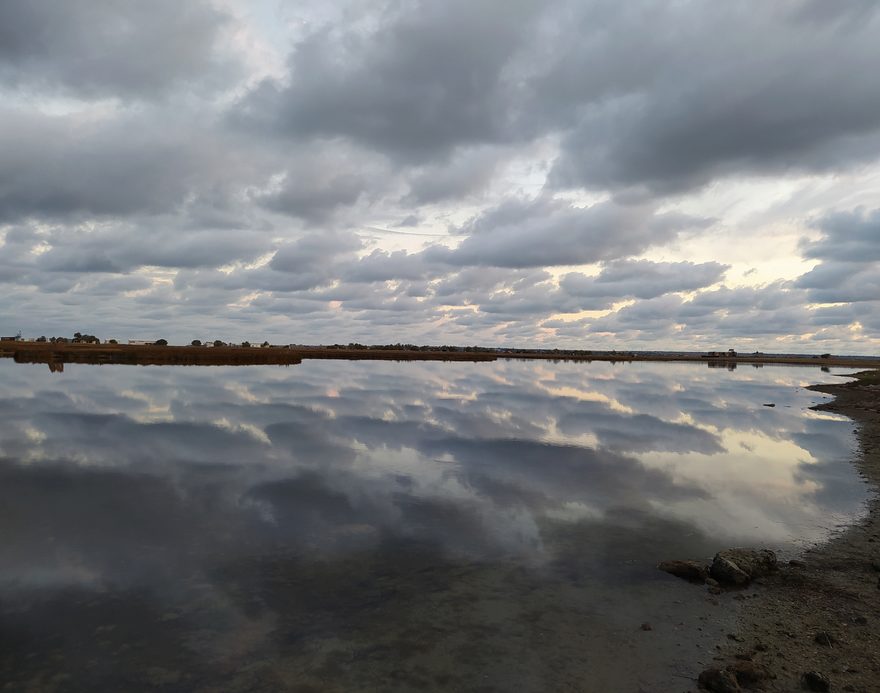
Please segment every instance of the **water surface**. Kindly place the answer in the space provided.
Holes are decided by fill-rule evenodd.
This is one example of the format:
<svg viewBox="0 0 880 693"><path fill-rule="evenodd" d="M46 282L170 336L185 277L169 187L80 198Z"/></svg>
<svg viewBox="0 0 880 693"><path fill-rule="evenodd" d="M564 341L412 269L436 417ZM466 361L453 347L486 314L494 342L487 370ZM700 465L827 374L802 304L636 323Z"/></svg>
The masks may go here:
<svg viewBox="0 0 880 693"><path fill-rule="evenodd" d="M702 590L655 570L662 558L707 557L729 545L766 545L791 554L860 515L867 492L849 463L856 451L851 421L807 408L825 398L802 387L835 375L797 367L710 369L701 364L500 362L456 363L307 361L294 367L147 367L67 365L63 373L0 361L0 671L13 690L267 690L683 690L731 624L730 613Z"/></svg>

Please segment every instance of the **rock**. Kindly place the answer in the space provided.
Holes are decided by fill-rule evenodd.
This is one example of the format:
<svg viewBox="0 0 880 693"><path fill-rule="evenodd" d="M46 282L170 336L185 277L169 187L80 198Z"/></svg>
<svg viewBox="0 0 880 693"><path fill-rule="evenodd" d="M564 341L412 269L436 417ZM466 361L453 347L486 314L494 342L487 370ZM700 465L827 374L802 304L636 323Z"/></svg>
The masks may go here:
<svg viewBox="0 0 880 693"><path fill-rule="evenodd" d="M830 682L828 678L820 672L814 671L809 671L801 675L801 685L804 690L813 691L821 693L830 691Z"/></svg>
<svg viewBox="0 0 880 693"><path fill-rule="evenodd" d="M805 568L807 563L801 560L799 560L793 559L789 561L789 566L795 568Z"/></svg>
<svg viewBox="0 0 880 693"><path fill-rule="evenodd" d="M818 644L825 646L831 646L836 643L836 639L826 631L819 631L814 638L814 641Z"/></svg>
<svg viewBox="0 0 880 693"><path fill-rule="evenodd" d="M720 586L714 585L708 587L708 592L711 594L715 595L719 595L723 593L723 589Z"/></svg>
<svg viewBox="0 0 880 693"><path fill-rule="evenodd" d="M722 584L743 585L748 584L751 580L774 572L777 568L777 559L774 552L767 550L758 550L743 548L733 548L719 552L714 558L710 571L711 576Z"/></svg>
<svg viewBox="0 0 880 693"><path fill-rule="evenodd" d="M718 581L713 578L709 577L705 580L706 584L711 587L718 587L719 585Z"/></svg>
<svg viewBox="0 0 880 693"><path fill-rule="evenodd" d="M645 622L641 624L640 629L643 631L650 631L654 630L650 623Z"/></svg>
<svg viewBox="0 0 880 693"><path fill-rule="evenodd" d="M698 683L701 688L712 693L736 693L742 690L734 674L726 669L710 668L701 672L698 679Z"/></svg>
<svg viewBox="0 0 880 693"><path fill-rule="evenodd" d="M868 619L864 615L855 616L851 619L854 624L861 625L865 625L868 623Z"/></svg>
<svg viewBox="0 0 880 693"><path fill-rule="evenodd" d="M771 677L771 675L767 669L751 661L746 661L738 661L728 667L728 671L733 673L739 685L747 688L752 687Z"/></svg>
<svg viewBox="0 0 880 693"><path fill-rule="evenodd" d="M704 583L709 576L708 566L697 561L685 560L668 560L660 563L657 567L661 570L680 578L693 582Z"/></svg>
<svg viewBox="0 0 880 693"><path fill-rule="evenodd" d="M739 585L747 585L750 581L750 576L742 570L733 562L727 559L716 556L711 567L711 573L712 577L722 584Z"/></svg>

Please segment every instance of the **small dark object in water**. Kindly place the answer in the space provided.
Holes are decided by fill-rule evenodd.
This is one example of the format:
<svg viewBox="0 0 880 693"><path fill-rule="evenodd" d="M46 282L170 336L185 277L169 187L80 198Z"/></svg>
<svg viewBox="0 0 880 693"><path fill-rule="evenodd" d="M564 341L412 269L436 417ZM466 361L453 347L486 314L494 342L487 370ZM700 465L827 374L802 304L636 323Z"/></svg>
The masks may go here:
<svg viewBox="0 0 880 693"><path fill-rule="evenodd" d="M774 408L776 406L775 403L766 403L762 406Z"/></svg>

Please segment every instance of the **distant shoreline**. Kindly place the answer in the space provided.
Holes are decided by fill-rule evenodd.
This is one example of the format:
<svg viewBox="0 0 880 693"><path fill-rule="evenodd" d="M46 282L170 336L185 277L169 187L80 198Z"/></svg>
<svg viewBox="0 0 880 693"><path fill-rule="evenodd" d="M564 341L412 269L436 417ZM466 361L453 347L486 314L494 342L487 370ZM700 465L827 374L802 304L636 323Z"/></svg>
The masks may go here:
<svg viewBox="0 0 880 693"><path fill-rule="evenodd" d="M44 363L61 365L67 363L140 365L295 365L306 359L425 361L464 361L477 362L511 359L630 362L634 361L707 363L708 367L733 368L740 364L759 367L765 364L869 368L880 368L880 358L826 355L820 356L800 356L769 354L708 355L695 353L619 351L494 349L481 348L473 349L457 347L446 349L398 349L382 347L316 347L172 346L113 344L95 344L32 342L2 342L0 346L0 358L11 358L20 363Z"/></svg>

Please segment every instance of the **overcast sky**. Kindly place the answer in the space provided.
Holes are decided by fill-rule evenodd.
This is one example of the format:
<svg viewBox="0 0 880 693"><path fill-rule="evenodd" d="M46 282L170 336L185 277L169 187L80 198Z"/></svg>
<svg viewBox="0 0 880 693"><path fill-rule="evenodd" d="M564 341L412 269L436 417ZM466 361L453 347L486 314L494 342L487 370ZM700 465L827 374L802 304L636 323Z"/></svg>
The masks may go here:
<svg viewBox="0 0 880 693"><path fill-rule="evenodd" d="M465 0L301 2L210 0L3 0L0 17L0 332L33 336L88 332L106 338L216 339L308 343L357 341L614 348L723 348L877 354L880 331L880 2L805 0L709 2L630 0Z"/></svg>

